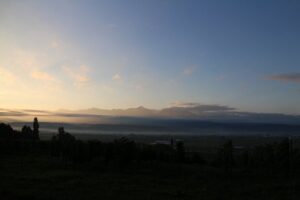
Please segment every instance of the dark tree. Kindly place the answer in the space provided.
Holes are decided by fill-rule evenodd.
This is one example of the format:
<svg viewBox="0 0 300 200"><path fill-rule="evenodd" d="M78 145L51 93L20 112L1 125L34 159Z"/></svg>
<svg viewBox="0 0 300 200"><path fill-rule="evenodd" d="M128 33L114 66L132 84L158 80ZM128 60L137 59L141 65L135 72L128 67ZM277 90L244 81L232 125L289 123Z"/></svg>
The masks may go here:
<svg viewBox="0 0 300 200"><path fill-rule="evenodd" d="M39 125L38 120L35 116L33 124L33 131L34 139L38 139L39 141Z"/></svg>
<svg viewBox="0 0 300 200"><path fill-rule="evenodd" d="M64 127L59 127L58 130L58 135L54 137L57 137L58 140L64 142L71 141L75 141L76 139L76 138L67 132L65 132Z"/></svg>
<svg viewBox="0 0 300 200"><path fill-rule="evenodd" d="M32 129L31 130L30 126L28 126L24 125L22 128L22 132L21 130L22 134L22 137L26 139L33 139L34 137L34 135Z"/></svg>
<svg viewBox="0 0 300 200"><path fill-rule="evenodd" d="M13 136L13 132L14 132L11 126L7 124L1 123L0 126L0 138L8 139L9 138Z"/></svg>
<svg viewBox="0 0 300 200"><path fill-rule="evenodd" d="M75 150L75 146L76 138L70 134L66 132L65 131L63 127L59 127L58 132L58 134L52 137L52 150L51 154L55 156L61 156L66 160L70 160L74 159Z"/></svg>

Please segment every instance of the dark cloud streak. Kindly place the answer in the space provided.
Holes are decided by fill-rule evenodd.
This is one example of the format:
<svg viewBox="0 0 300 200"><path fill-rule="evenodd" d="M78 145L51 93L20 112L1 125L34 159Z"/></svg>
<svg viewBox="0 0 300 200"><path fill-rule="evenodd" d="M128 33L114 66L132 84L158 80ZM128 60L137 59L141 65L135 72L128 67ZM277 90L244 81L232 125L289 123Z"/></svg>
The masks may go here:
<svg viewBox="0 0 300 200"><path fill-rule="evenodd" d="M272 75L265 78L268 80L273 80L287 82L300 83L300 73L285 73L283 74Z"/></svg>

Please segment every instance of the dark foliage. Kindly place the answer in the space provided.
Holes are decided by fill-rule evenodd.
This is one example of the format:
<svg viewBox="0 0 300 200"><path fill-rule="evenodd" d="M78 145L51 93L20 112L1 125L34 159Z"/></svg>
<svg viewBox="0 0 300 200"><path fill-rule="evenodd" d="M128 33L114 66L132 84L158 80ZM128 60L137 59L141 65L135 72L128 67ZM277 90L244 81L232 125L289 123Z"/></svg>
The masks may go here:
<svg viewBox="0 0 300 200"><path fill-rule="evenodd" d="M14 131L10 125L2 123L0 125L0 139L11 140L21 140L25 139L34 140L39 140L39 127L37 117L36 119L35 117L33 125L34 129L33 131L30 126L28 126L24 125L21 131L21 132L15 130Z"/></svg>
<svg viewBox="0 0 300 200"><path fill-rule="evenodd" d="M21 133L14 130L8 124L0 124L0 162L4 157L13 158L18 158L17 163L20 163L20 170L26 170L26 165L24 159L27 157L37 157L41 159L39 165L46 163L44 167L48 172L55 169L65 169L69 171L76 169L88 172L89 170L99 173L113 173L112 170L117 170L118 173L133 174L147 169L145 180L154 175L163 178L170 182L179 179L183 183L186 178L191 179L196 186L188 186L193 188L205 181L205 187L194 189L196 192L191 195L189 189L183 188L178 189L171 194L169 199L191 199L206 190L222 192L214 194L208 194L216 197L214 199L231 199L234 192L236 196L246 190L238 184L246 184L245 180L253 181L253 188L257 187L254 183L260 183L258 191L264 192L268 191L270 186L262 184L268 180L279 180L283 182L277 184L280 199L286 199L287 194L296 194L296 188L295 183L299 177L300 161L300 154L298 149L293 148L293 140L289 138L285 138L278 142L271 143L248 148L241 148L234 145L233 141L229 140L219 147L218 152L210 155L215 159L206 159L198 152L191 152L186 149L184 141L171 139L170 144L166 143L148 144L137 143L129 138L122 137L111 142L104 142L96 140L84 141L77 139L61 127L58 129L58 133L54 135L51 141L41 141L38 139L39 127L37 119L34 120L33 130L28 126L23 126ZM6 190L1 190L0 197L8 195ZM243 195L258 196L260 195L251 193ZM236 180L234 188L232 184ZM287 187L285 181L289 181ZM239 177L247 177L244 179Z"/></svg>

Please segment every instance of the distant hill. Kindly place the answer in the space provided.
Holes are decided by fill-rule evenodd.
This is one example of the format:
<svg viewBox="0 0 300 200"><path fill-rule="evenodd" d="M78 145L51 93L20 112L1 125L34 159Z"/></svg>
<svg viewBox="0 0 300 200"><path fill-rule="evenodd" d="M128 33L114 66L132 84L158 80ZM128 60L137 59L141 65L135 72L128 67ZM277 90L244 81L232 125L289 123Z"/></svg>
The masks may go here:
<svg viewBox="0 0 300 200"><path fill-rule="evenodd" d="M214 105L200 105L202 106L190 107L173 107L165 108L160 110L154 109L149 109L141 106L136 108L122 109L103 109L93 108L82 110L70 110L58 111L58 113L66 113L75 115L89 115L102 116L125 117L136 117L151 118L174 119L193 119L220 122L235 122L242 123L240 122L253 123L263 123L296 124L300 124L300 115L291 115L275 113L261 113L245 112L237 111L233 109L227 107Z"/></svg>
<svg viewBox="0 0 300 200"><path fill-rule="evenodd" d="M292 115L276 113L265 113L245 112L236 110L236 109L225 106L215 105L197 105L179 106L173 106L161 109L151 109L140 106L135 108L121 109L107 109L93 108L77 110L72 110L62 109L54 111L36 110L24 110L0 109L0 121L4 122L23 121L31 120L35 116L39 117L42 121L53 122L82 123L99 124L113 124L127 122L132 120L136 121L150 121L154 119L172 119L191 120L233 123L258 123L281 124L300 124L300 115Z"/></svg>

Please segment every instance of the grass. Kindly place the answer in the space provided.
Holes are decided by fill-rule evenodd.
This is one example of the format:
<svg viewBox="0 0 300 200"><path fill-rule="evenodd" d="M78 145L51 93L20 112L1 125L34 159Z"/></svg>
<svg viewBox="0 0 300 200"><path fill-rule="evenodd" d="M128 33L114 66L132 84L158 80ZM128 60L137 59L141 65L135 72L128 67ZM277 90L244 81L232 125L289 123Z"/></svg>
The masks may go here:
<svg viewBox="0 0 300 200"><path fill-rule="evenodd" d="M299 179L295 179L295 188L293 193L293 185L290 179L278 175L273 175L266 173L255 173L241 169L234 169L232 176L225 175L221 169L193 164L179 164L158 162L146 163L137 163L131 164L124 168L119 167L113 163L106 165L100 161L75 166L57 159L42 155L31 155L27 156L5 156L0 158L0 199L60 200L95 199L111 199L134 200L140 199L147 200L153 199L157 200L192 199L276 199L281 200L288 199L299 199Z"/></svg>

